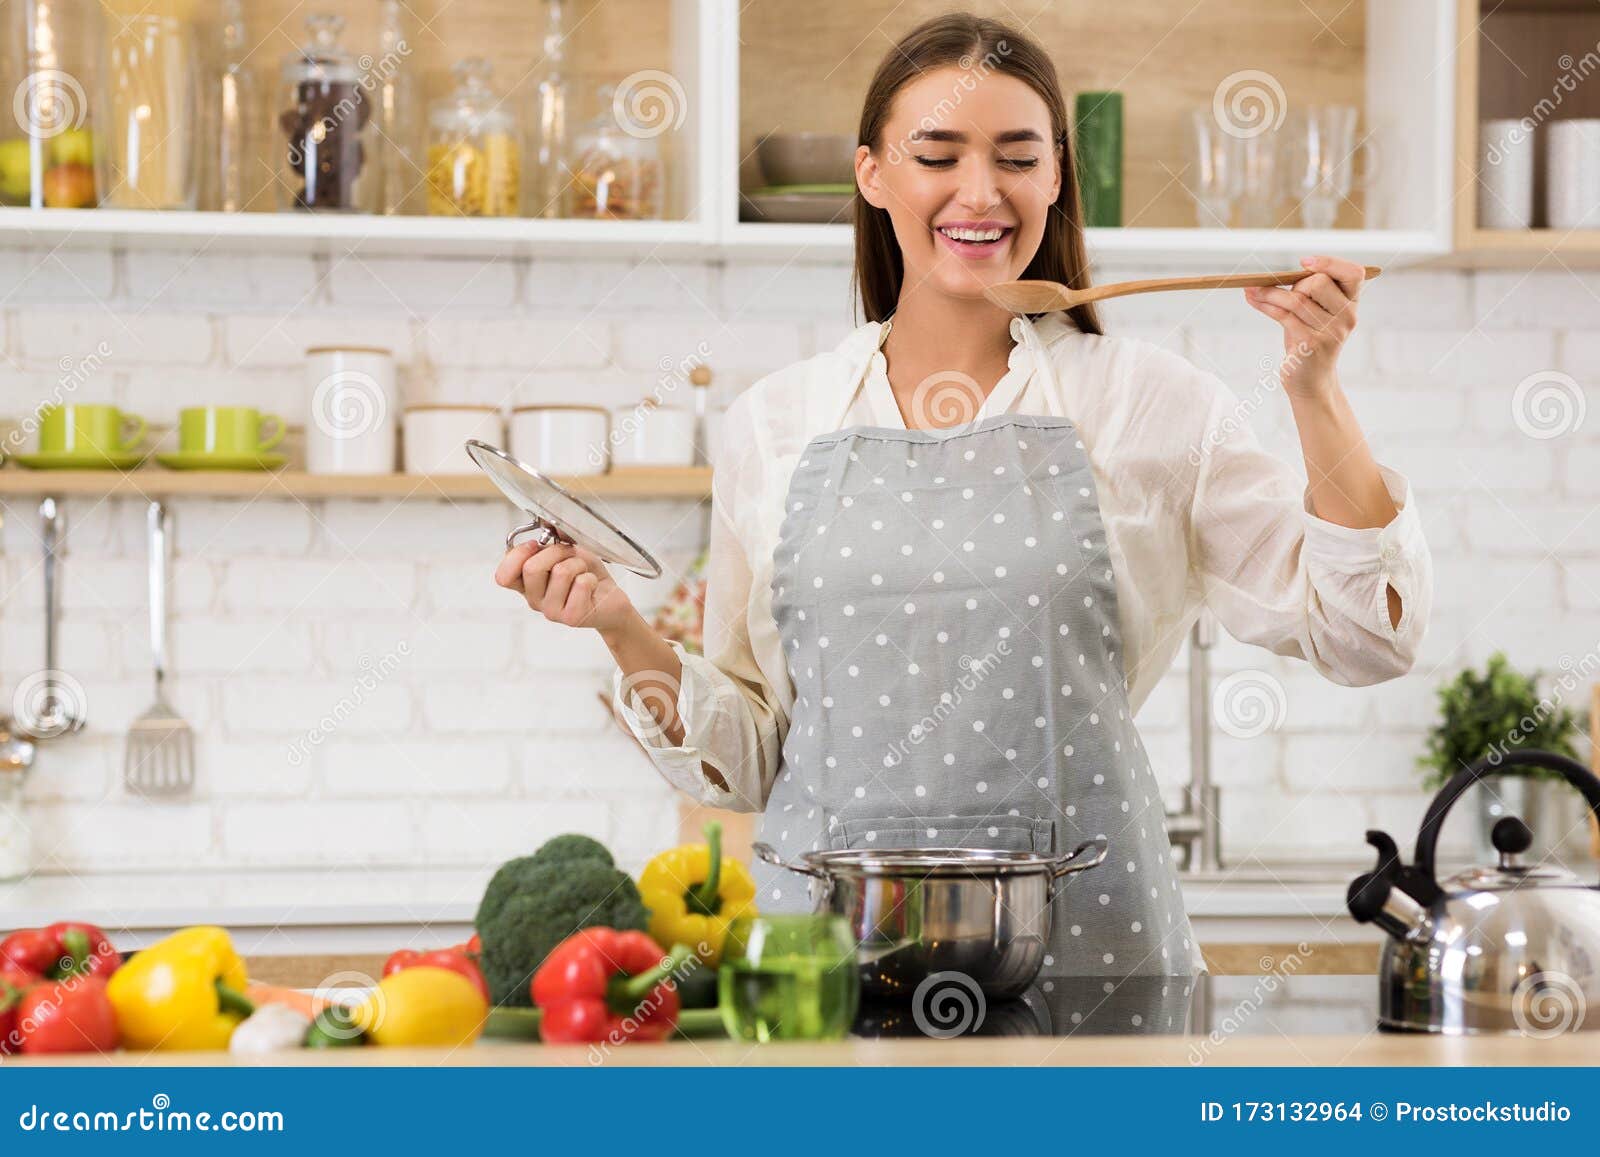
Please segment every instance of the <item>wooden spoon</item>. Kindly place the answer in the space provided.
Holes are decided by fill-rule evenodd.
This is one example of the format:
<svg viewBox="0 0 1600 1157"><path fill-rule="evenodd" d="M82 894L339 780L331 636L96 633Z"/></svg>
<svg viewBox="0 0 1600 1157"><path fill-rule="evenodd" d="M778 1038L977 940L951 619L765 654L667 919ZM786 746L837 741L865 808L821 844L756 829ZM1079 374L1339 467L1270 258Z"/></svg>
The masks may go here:
<svg viewBox="0 0 1600 1157"><path fill-rule="evenodd" d="M1291 285L1313 274L1316 270L1298 269L1292 271L1221 275L1209 275L1141 280L1106 284L1083 289L1072 289L1057 282L1040 280L1013 281L988 288L984 294L991 302L1012 313L1031 314L1066 310L1075 306L1128 295L1175 290L1283 286ZM1365 279L1370 280L1380 275L1381 267L1365 266Z"/></svg>

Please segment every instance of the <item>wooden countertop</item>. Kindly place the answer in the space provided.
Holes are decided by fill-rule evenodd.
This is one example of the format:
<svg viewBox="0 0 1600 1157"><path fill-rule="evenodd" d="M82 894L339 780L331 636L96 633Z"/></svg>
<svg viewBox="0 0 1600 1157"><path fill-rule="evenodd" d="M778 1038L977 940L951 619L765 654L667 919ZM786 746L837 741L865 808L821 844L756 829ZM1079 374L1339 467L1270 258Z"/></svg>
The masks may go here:
<svg viewBox="0 0 1600 1157"><path fill-rule="evenodd" d="M951 1040L849 1040L840 1042L753 1045L722 1041L684 1041L613 1048L598 1063L589 1047L489 1042L459 1050L370 1048L285 1052L242 1060L223 1053L161 1053L157 1062L163 1066L388 1066L649 1067L672 1066L739 1067L764 1066L1160 1066L1193 1067L1201 1037L1101 1037L1082 1038L1004 1037ZM1600 1061L1600 1047L1591 1033L1544 1039L1517 1037L1458 1038L1386 1035L1375 1032L1362 1036L1231 1036L1199 1057L1203 1064L1225 1066L1330 1066L1593 1065ZM106 1056L59 1056L36 1062L26 1058L8 1058L7 1065L39 1063L79 1066L148 1066L153 1060L145 1053L119 1053Z"/></svg>

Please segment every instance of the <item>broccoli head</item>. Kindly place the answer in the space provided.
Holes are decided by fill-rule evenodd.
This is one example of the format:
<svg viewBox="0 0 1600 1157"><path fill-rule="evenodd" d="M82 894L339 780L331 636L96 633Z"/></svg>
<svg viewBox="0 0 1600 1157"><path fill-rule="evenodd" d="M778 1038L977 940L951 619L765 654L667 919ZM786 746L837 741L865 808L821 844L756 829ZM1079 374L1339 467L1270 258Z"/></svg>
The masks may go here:
<svg viewBox="0 0 1600 1157"><path fill-rule="evenodd" d="M532 976L551 950L575 932L590 926L646 930L649 915L630 876L613 866L612 858L600 844L581 836L563 836L549 842L534 855L510 860L498 869L486 889L474 922L482 945L480 963L496 1006L531 1007L529 987ZM560 843L567 856L551 854L552 845Z"/></svg>

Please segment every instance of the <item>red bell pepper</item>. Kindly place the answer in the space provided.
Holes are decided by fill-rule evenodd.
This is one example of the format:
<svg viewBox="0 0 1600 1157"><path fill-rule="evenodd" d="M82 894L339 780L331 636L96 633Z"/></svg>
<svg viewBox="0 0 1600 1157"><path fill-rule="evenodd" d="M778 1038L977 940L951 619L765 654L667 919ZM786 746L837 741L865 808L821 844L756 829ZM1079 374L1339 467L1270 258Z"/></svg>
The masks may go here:
<svg viewBox="0 0 1600 1157"><path fill-rule="evenodd" d="M39 977L19 968L0 957L0 1057L16 1053L20 1045L20 1038L16 1032L16 1010L27 990L39 982Z"/></svg>
<svg viewBox="0 0 1600 1157"><path fill-rule="evenodd" d="M671 975L692 955L693 949L679 944L668 954L645 932L593 927L581 930L554 948L531 980L532 1001L544 1011L539 1030L543 1040L554 1043L660 1040L673 1034L681 1002Z"/></svg>
<svg viewBox="0 0 1600 1157"><path fill-rule="evenodd" d="M61 980L39 984L27 991L15 1009L16 1029L20 1043L18 1051L26 1055L83 1052L109 1052L117 1047L120 1037L115 1011L106 993L106 981L96 976L74 976Z"/></svg>
<svg viewBox="0 0 1600 1157"><path fill-rule="evenodd" d="M107 977L121 966L122 958L101 929L88 923L63 921L41 929L19 930L0 940L0 961L8 961L17 968L44 979L58 980L77 975Z"/></svg>
<svg viewBox="0 0 1600 1157"><path fill-rule="evenodd" d="M398 950L390 956L383 967L382 976L386 977L412 967L434 967L456 972L471 981L486 1001L490 1000L488 986L480 968L475 959L462 950L462 946L424 952L408 949Z"/></svg>

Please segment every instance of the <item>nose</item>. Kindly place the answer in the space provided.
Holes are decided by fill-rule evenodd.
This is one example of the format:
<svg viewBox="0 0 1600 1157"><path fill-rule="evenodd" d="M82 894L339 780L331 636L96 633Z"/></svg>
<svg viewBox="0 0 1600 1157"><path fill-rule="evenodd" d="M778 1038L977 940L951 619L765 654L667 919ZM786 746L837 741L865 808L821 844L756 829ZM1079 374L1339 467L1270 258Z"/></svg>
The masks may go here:
<svg viewBox="0 0 1600 1157"><path fill-rule="evenodd" d="M966 159L962 166L961 184L958 193L958 200L963 207L981 215L994 207L1000 201L1000 192L992 170L986 159L980 156L971 156Z"/></svg>

